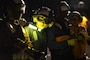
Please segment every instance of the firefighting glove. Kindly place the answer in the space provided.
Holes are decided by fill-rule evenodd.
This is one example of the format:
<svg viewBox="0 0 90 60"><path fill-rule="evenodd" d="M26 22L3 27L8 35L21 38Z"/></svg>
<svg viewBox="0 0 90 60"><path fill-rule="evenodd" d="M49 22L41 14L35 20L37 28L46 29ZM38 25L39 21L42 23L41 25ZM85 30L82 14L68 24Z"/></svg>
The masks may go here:
<svg viewBox="0 0 90 60"><path fill-rule="evenodd" d="M67 40L68 45L70 46L74 46L75 44L75 42L76 38L72 38L72 39Z"/></svg>

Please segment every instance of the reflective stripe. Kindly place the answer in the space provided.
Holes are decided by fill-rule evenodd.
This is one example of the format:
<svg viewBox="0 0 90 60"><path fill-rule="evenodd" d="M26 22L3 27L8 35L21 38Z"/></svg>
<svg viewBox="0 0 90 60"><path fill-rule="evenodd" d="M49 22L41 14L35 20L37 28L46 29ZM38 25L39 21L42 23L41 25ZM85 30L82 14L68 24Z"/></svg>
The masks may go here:
<svg viewBox="0 0 90 60"><path fill-rule="evenodd" d="M38 39L38 36L36 31L33 31L34 42L35 41L39 40Z"/></svg>

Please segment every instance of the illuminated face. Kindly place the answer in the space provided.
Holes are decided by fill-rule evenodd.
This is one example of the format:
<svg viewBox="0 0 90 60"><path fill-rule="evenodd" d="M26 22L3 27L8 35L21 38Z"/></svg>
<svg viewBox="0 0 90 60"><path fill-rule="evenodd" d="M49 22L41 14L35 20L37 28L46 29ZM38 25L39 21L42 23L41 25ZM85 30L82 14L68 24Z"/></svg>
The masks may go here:
<svg viewBox="0 0 90 60"><path fill-rule="evenodd" d="M74 26L78 26L78 23L79 25L82 21L81 17L79 15L75 14L73 14L70 18L70 19L69 23L73 25Z"/></svg>
<svg viewBox="0 0 90 60"><path fill-rule="evenodd" d="M42 29L47 28L47 24L46 24L43 22L38 21L36 25L39 29L44 30Z"/></svg>
<svg viewBox="0 0 90 60"><path fill-rule="evenodd" d="M43 30L43 29L48 27L48 24L46 23L47 17L42 16L44 15L40 15L37 17L35 23L36 21L36 25L39 29Z"/></svg>

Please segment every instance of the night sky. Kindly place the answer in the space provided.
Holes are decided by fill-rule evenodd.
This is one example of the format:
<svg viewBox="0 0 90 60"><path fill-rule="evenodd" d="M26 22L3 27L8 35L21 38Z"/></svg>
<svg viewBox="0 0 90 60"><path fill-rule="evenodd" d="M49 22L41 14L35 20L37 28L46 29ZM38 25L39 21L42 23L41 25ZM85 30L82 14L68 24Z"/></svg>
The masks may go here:
<svg viewBox="0 0 90 60"><path fill-rule="evenodd" d="M50 9L55 9L55 8L59 3L61 0L25 0L27 6L26 11L25 17L28 19L30 16L31 15L32 15L31 11L32 9L36 9L42 6L46 6L52 8ZM90 13L89 15L90 11L90 5L89 7L90 3L90 0L82 0L85 2L86 8L86 12L85 10L87 17L88 15L89 20L90 18ZM66 0L69 4L71 8L72 11L72 7L73 8L77 5L80 0ZM3 8L0 8L0 16L1 16L3 11L1 9ZM0 7L2 7L2 1L4 0L0 0Z"/></svg>
<svg viewBox="0 0 90 60"><path fill-rule="evenodd" d="M26 15L27 17L31 15L31 11L32 9L36 9L42 6L47 6L53 9L58 5L61 0L25 0L27 7ZM88 18L90 19L90 13L89 15L90 11L90 5L89 7L90 0L81 0L84 1L85 5L86 9L85 7L86 11L85 12ZM73 9L73 7L74 9L80 0L66 0L70 6L71 8L72 11Z"/></svg>

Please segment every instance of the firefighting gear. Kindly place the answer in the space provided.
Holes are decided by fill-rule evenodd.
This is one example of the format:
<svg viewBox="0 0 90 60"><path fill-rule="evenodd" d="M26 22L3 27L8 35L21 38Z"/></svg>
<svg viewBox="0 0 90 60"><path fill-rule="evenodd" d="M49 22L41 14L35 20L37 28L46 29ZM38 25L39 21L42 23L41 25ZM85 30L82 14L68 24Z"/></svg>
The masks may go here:
<svg viewBox="0 0 90 60"><path fill-rule="evenodd" d="M33 15L32 18L34 23L38 28L42 30L43 29L49 27L53 25L53 21L51 21L51 19L42 15Z"/></svg>
<svg viewBox="0 0 90 60"><path fill-rule="evenodd" d="M35 26L31 24L29 24L28 27L34 29L38 31L41 31L41 29L40 29Z"/></svg>
<svg viewBox="0 0 90 60"><path fill-rule="evenodd" d="M35 51L36 50L39 52L45 52L46 54L46 39L45 35L46 35L44 31L45 28L49 27L48 24L49 26L51 22L52 22L50 18L49 17L48 12L49 14L49 8L45 7L42 7L42 8L35 11L35 12L32 16L32 18L33 24L29 24L26 28L28 30L29 36L32 38L30 38L32 42L33 46L32 49L33 47ZM46 12L46 13L45 14L45 12Z"/></svg>
<svg viewBox="0 0 90 60"><path fill-rule="evenodd" d="M82 16L82 23L81 21L80 25L87 29L88 27L88 23L89 21L87 17L86 16Z"/></svg>
<svg viewBox="0 0 90 60"><path fill-rule="evenodd" d="M29 52L28 54L34 58L39 60L42 59L42 57L41 56L44 56L41 54L41 52L45 52L44 57L43 58L44 59L46 53L46 37L45 37L45 32L44 31L45 28L47 28L47 27L49 23L48 23L48 20L49 20L48 17L44 16L44 15L40 15L40 14L32 15L32 21L34 22L32 24L30 24L26 27L26 29L28 32L29 33L29 36L33 46L31 48L29 51L26 51L26 52ZM29 52L30 51L30 52Z"/></svg>
<svg viewBox="0 0 90 60"><path fill-rule="evenodd" d="M32 16L36 16L38 21L40 21L45 20L43 22L50 25L50 23L53 24L51 22L55 21L54 20L53 16L54 18L54 10L51 9L47 7L41 6L43 7L38 8L40 9L34 10L34 14L33 12L34 15ZM31 19L33 20L35 19ZM33 21L33 22L34 22L35 21Z"/></svg>
<svg viewBox="0 0 90 60"><path fill-rule="evenodd" d="M48 17L46 17L42 15L35 15L31 16L33 17L33 22L37 22L38 21L42 22L46 24L49 24L51 22Z"/></svg>
<svg viewBox="0 0 90 60"><path fill-rule="evenodd" d="M29 33L27 31L27 29L26 29L22 27L21 27L23 32L24 38L25 36L25 41L28 46L29 50L32 46L32 42L30 40Z"/></svg>
<svg viewBox="0 0 90 60"><path fill-rule="evenodd" d="M52 10L52 9L48 7L43 6L39 8L40 9L35 10L34 14L43 15L50 18L52 17L53 19L54 14L54 10Z"/></svg>
<svg viewBox="0 0 90 60"><path fill-rule="evenodd" d="M31 47L32 48L24 52L27 52L27 54L29 54L31 57L33 57L34 59L37 59L37 60L42 59L42 56L43 56L43 59L45 58L45 54L46 54L46 47L45 46L46 46L46 43L45 43L45 35L44 35L43 30L39 29L38 27L36 27L36 25L30 24L26 28L29 34L30 40L31 40L33 46ZM45 52L45 54L42 54L42 52ZM42 34L43 34L43 35ZM44 35L44 36L43 35ZM29 53L28 53L29 52Z"/></svg>
<svg viewBox="0 0 90 60"><path fill-rule="evenodd" d="M82 17L81 14L78 12L77 11L74 11L69 15L69 22L71 25L69 27L73 36L74 35L75 37L77 39L75 40L75 44L73 48L73 54L76 59L82 59L85 58L85 55L84 54L86 53L86 43L87 43L87 39L86 39L87 37L84 35L87 34L86 29L84 27L79 24L82 22ZM84 32L82 33L82 32ZM84 33L84 34L83 34Z"/></svg>
<svg viewBox="0 0 90 60"><path fill-rule="evenodd" d="M90 36L89 36L87 31L82 30L80 33L85 37L85 40L90 40Z"/></svg>
<svg viewBox="0 0 90 60"><path fill-rule="evenodd" d="M75 41L81 42L82 41L86 38L85 37L84 35L80 33L81 34L74 35L73 39L71 36L71 39L67 40L68 44L69 45L74 46L75 45Z"/></svg>
<svg viewBox="0 0 90 60"><path fill-rule="evenodd" d="M78 24L82 22L82 18L81 14L77 11L74 11L72 12L68 15L69 23L72 23L70 24L75 25L75 23L77 23L78 20ZM76 22L74 22L72 21L76 20Z"/></svg>
<svg viewBox="0 0 90 60"><path fill-rule="evenodd" d="M72 38L74 39L67 40L68 45L70 46L74 46L75 44L75 42L76 38Z"/></svg>
<svg viewBox="0 0 90 60"><path fill-rule="evenodd" d="M66 1L62 1L60 2L61 4L61 11L69 11L70 9L70 7Z"/></svg>
<svg viewBox="0 0 90 60"><path fill-rule="evenodd" d="M25 19L21 18L20 20L14 20L13 24L8 23L8 26L12 33L15 33L17 28L16 29L14 25L16 25L16 26L20 26L21 29L23 33L24 39L21 39L21 38L17 37L18 42L19 41L19 43L20 43L28 47L27 48L31 48L32 47L32 42L30 41L30 37L28 36L29 34L28 34L27 29L25 28L25 26L27 23ZM13 25L14 24L14 25Z"/></svg>
<svg viewBox="0 0 90 60"><path fill-rule="evenodd" d="M77 34L76 37L78 41L78 42L84 40L86 38L81 34Z"/></svg>

